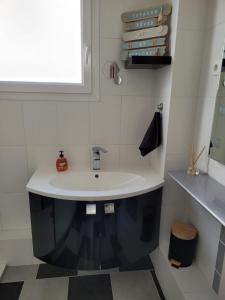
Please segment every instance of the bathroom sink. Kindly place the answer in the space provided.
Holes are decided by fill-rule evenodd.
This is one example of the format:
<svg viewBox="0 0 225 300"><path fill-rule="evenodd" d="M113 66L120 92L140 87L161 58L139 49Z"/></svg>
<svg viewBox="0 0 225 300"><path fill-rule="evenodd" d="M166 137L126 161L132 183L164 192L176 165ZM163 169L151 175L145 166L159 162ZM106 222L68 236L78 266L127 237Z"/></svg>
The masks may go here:
<svg viewBox="0 0 225 300"><path fill-rule="evenodd" d="M102 172L98 173L94 172L72 172L68 174L58 174L50 180L49 184L55 187L66 190L78 191L101 191L119 189L129 187L134 184L141 184L145 182L145 178L139 175L134 174L130 173L112 172Z"/></svg>
<svg viewBox="0 0 225 300"><path fill-rule="evenodd" d="M27 185L27 190L30 192L49 197L68 200L91 201L109 200L127 198L149 192L163 186L163 179L151 170L145 170L132 172L126 171L115 171L111 172L97 171L82 171L80 172L71 170L62 173L58 173L54 170L49 170L39 169L33 175Z"/></svg>

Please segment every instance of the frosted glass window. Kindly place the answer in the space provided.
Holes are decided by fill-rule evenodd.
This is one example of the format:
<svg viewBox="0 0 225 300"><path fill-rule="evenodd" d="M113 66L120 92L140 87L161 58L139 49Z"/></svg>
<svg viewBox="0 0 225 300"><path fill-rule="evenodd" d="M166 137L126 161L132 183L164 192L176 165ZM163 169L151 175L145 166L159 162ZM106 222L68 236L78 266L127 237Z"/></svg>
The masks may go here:
<svg viewBox="0 0 225 300"><path fill-rule="evenodd" d="M82 9L80 0L0 0L0 39L1 43L0 50L0 81L9 82L58 83L81 84L83 80L82 53Z"/></svg>

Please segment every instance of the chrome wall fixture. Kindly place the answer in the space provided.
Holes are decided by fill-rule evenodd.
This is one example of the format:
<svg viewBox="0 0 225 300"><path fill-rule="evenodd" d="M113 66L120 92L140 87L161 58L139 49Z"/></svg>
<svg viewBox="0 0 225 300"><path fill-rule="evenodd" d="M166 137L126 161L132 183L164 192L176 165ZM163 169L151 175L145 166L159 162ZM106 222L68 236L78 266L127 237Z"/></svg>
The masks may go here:
<svg viewBox="0 0 225 300"><path fill-rule="evenodd" d="M122 83L122 78L120 74L119 75L120 69L117 63L118 62L112 62L110 66L110 77L116 85L121 85Z"/></svg>
<svg viewBox="0 0 225 300"><path fill-rule="evenodd" d="M157 105L157 109L161 112L163 111L163 103L161 103Z"/></svg>

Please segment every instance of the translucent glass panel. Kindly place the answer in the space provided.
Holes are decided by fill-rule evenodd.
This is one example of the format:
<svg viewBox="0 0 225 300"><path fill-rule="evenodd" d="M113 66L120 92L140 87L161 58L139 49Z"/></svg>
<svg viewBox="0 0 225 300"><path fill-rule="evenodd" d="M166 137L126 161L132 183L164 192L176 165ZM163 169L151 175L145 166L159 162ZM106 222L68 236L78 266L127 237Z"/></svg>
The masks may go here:
<svg viewBox="0 0 225 300"><path fill-rule="evenodd" d="M51 83L82 83L82 62L81 49L82 45L81 22L81 0L0 0L0 81L34 82Z"/></svg>

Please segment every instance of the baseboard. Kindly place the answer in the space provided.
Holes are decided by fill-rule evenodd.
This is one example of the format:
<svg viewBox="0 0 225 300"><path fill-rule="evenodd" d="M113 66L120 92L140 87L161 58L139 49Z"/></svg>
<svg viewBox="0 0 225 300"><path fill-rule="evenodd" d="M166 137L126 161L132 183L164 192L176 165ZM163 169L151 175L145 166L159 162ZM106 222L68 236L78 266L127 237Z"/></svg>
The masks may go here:
<svg viewBox="0 0 225 300"><path fill-rule="evenodd" d="M3 240L16 240L31 239L32 237L31 233L31 229L29 228L23 228L25 229L5 230L1 230L0 233L0 241Z"/></svg>
<svg viewBox="0 0 225 300"><path fill-rule="evenodd" d="M156 249L150 256L159 282L165 297L168 300L185 300L184 296L183 296L177 283L173 276L171 276L171 271L163 255L159 249Z"/></svg>
<svg viewBox="0 0 225 300"><path fill-rule="evenodd" d="M1 279L3 275L7 265L4 263L0 263L0 279Z"/></svg>
<svg viewBox="0 0 225 300"><path fill-rule="evenodd" d="M28 227L28 229L12 230L4 230L0 231L0 245L1 251L0 258L1 262L6 262L8 266L28 265L33 263L33 255L32 242L31 231Z"/></svg>
<svg viewBox="0 0 225 300"><path fill-rule="evenodd" d="M197 299L218 300L219 298L209 285L206 279L203 274L200 270L197 265L193 264L191 267L178 269L171 267L167 257L163 253L159 248L150 255L155 269L156 274L164 294L167 300L186 300Z"/></svg>

